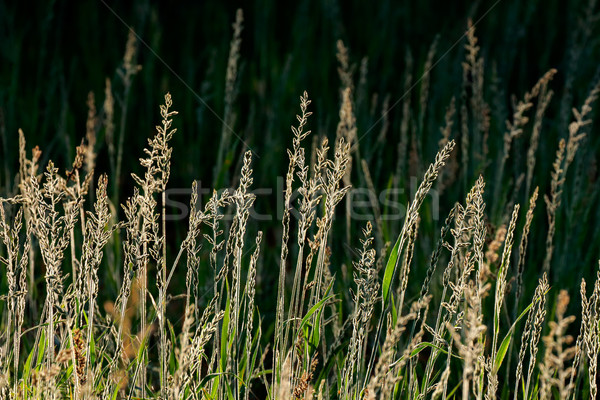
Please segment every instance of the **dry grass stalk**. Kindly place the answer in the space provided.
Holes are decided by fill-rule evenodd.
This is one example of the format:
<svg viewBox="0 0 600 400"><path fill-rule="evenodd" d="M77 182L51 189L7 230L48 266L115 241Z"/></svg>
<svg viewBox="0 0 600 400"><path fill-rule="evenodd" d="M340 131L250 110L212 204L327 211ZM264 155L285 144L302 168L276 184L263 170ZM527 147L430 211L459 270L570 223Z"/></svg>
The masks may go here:
<svg viewBox="0 0 600 400"><path fill-rule="evenodd" d="M418 212L426 196L448 159L456 143L452 140L436 155L435 162L431 164L425 173L422 181L416 193L413 201L408 208L407 214L399 240L399 244L398 248L399 254L403 251L405 241L412 237L416 236L416 230L411 236L410 234L417 223L418 217ZM399 256L394 270L398 270L398 263L400 258ZM402 276L408 276L408 271L404 271ZM402 302L399 302L399 310L402 306Z"/></svg>
<svg viewBox="0 0 600 400"><path fill-rule="evenodd" d="M181 346L178 350L178 361L179 367L173 377L168 398L183 399L186 389L191 385L190 389L193 390L198 384L194 377L201 372L203 358L205 354L204 348L218 328L219 321L224 317L224 311L216 312L215 307L218 300L218 293L211 301L204 311L194 330L192 335L189 335L189 331L193 324L193 305L186 313L186 318L184 321L184 329L182 333Z"/></svg>
<svg viewBox="0 0 600 400"><path fill-rule="evenodd" d="M514 208L507 232L502 255L502 261L497 273L497 279L494 302L494 326L492 342L491 355L489 362L489 366L488 379L490 383L486 397L496 399L496 391L498 382L496 364L496 357L498 353L498 343L500 328L500 316L507 288L507 283L506 279L510 263L510 259L512 251L512 247L514 242L514 232L520 206L517 203Z"/></svg>
<svg viewBox="0 0 600 400"><path fill-rule="evenodd" d="M229 338L233 338L233 343L238 343L240 334L240 321L241 301L242 291L241 286L242 274L241 276L242 267L241 267L245 237L250 210L255 200L256 196L248 191L253 182L251 164L252 155L251 151L247 151L244 156L244 159L239 186L233 194L233 199L236 209L233 226L236 228L229 232L234 238L233 262L231 292L230 299L231 303L230 307L231 311L230 320L227 334ZM237 346L233 346L232 351L228 353L227 369L232 368L232 371L239 375L238 365Z"/></svg>
<svg viewBox="0 0 600 400"><path fill-rule="evenodd" d="M402 310L408 284L415 243L416 242L420 219L420 217L409 227L409 231L407 235L407 239L406 250L403 257L400 272L398 292L399 296L397 312L400 313Z"/></svg>
<svg viewBox="0 0 600 400"><path fill-rule="evenodd" d="M487 247L485 254L486 262L487 263L486 268L490 268L491 266L496 264L500 258L499 252L506 238L507 228L505 224L502 224L495 230L494 237ZM491 274L491 271L488 270L484 272L487 274Z"/></svg>
<svg viewBox="0 0 600 400"><path fill-rule="evenodd" d="M221 131L221 140L219 146L214 172L214 178L215 182L219 183L221 173L225 165L225 158L229 149L231 140L232 128L235 123L236 116L233 109L233 105L237 96L238 70L238 65L240 56L241 42L241 35L243 28L243 22L244 18L242 9L238 9L236 13L236 19L232 25L233 35L230 45L225 82L225 107L223 117L223 123Z"/></svg>
<svg viewBox="0 0 600 400"><path fill-rule="evenodd" d="M95 102L95 98L93 92L89 92L87 101L88 113L86 123L86 138L87 142L85 156L85 166L87 172L93 171L95 167L95 163L96 155L95 151L96 139L96 132L98 124L98 120Z"/></svg>
<svg viewBox="0 0 600 400"><path fill-rule="evenodd" d="M595 399L598 391L596 378L597 374L597 361L600 350L600 270L597 275L592 294L589 298L586 298L586 284L584 279L581 285L582 309L582 321L580 337L577 349L582 352L584 357L587 357L588 365L588 372L590 392L590 398Z"/></svg>
<svg viewBox="0 0 600 400"><path fill-rule="evenodd" d="M420 330L406 347L403 352L403 356L400 362L394 365L392 363L401 335L406 329L409 322L417 318L419 310L426 310L422 313L426 314L431 297L428 296L411 304L410 311L405 315L398 317L396 324L392 326L390 317L388 320L388 326L386 338L382 346L381 353L374 370L374 374L369 380L366 386L366 394L364 398L370 400L375 399L378 393L380 397L385 397L385 393L391 393L388 387L396 383L396 369L400 368L407 363L411 352L421 341L424 331L424 324L422 324Z"/></svg>
<svg viewBox="0 0 600 400"><path fill-rule="evenodd" d="M524 225L519 246L519 257L516 278L516 294L515 309L518 307L519 301L522 295L523 287L523 276L529 233L538 196L538 187L536 187L529 201L529 207L526 214L526 221Z"/></svg>
<svg viewBox="0 0 600 400"><path fill-rule="evenodd" d="M450 261L443 274L443 287L441 303L434 328L428 329L434 338L434 343L438 346L449 346L443 336L449 325L460 327L464 320L466 310L459 312L459 306L468 289L473 296L468 296L474 301L471 311L481 309L481 299L489 289L489 285L484 285L480 275L483 268L483 245L486 231L483 219L484 205L483 200L484 180L480 177L467 196L465 208L457 204L454 209L455 228L450 230L454 239L454 245L444 242L444 246L451 250ZM463 396L470 394L470 379L478 384L472 388L478 396L482 395L483 360L482 355L468 360L467 376L463 377L467 383L463 387ZM430 387L429 382L433 374L435 362L439 354L439 350L434 348L427 363L425 375L425 387ZM473 318L469 323L470 327L466 331L471 330L470 347L475 345L474 338L482 333L475 329L478 325ZM451 282L451 274L455 269L456 280ZM445 302L447 290L451 291L450 299ZM474 281L472 277L473 271L477 271ZM469 314L475 319L477 313ZM455 316L457 321L451 323ZM455 331L453 327L449 332Z"/></svg>
<svg viewBox="0 0 600 400"><path fill-rule="evenodd" d="M115 165L115 156L116 158L114 143L114 132L115 128L114 121L114 99L112 91L112 84L109 78L105 78L105 83L104 100L102 110L103 108L104 117L102 122L105 128L105 139L107 146L108 150L109 158L111 165Z"/></svg>
<svg viewBox="0 0 600 400"><path fill-rule="evenodd" d="M524 126L530 121L526 114L533 106L533 100L539 96L540 91L544 91L548 84L556 73L556 69L549 69L538 81L529 92L525 93L524 98L518 102L514 101L513 109L512 121L506 121L506 131L503 139L504 143L502 156L499 161L496 178L496 186L495 197L498 201L501 193L502 184L502 180L506 163L510 156L511 145L514 140L522 135ZM547 100L541 99L542 104ZM502 205L502 200L497 203Z"/></svg>
<svg viewBox="0 0 600 400"><path fill-rule="evenodd" d="M138 49L137 42L137 36L133 29L129 29L122 66L116 71L123 84L123 96L120 100L121 111L118 144L116 150L116 159L112 161L112 165L116 178L116 182L115 193L120 184L122 163L124 147L125 132L129 102L128 100L134 76L141 70L141 65L136 64L137 53ZM110 102L109 98L112 99L112 95L109 95L110 89L107 83L106 92L106 99L105 104L110 110ZM111 117L108 113L106 117ZM115 203L118 199L114 198ZM109 146L114 146L114 143Z"/></svg>
<svg viewBox="0 0 600 400"><path fill-rule="evenodd" d="M548 322L550 330L547 335L542 338L545 346L545 352L540 368L541 377L540 382L540 392L539 399L544 400L552 398L552 389L556 388L561 398L568 399L572 389L572 384L569 383L569 378L572 373L572 367L567 366L567 363L571 361L575 355L576 351L576 347L572 346L574 338L566 333L570 324L575 321L575 316L565 316L569 302L569 296L567 290L561 290L557 298L556 311L556 320Z"/></svg>
<svg viewBox="0 0 600 400"><path fill-rule="evenodd" d="M349 56L349 50L344 44L342 40L338 40L336 43L337 50L336 55L339 64L338 69L338 74L342 83L343 90L350 90L350 93L354 91L353 75L355 67L354 65L350 65Z"/></svg>
<svg viewBox="0 0 600 400"><path fill-rule="evenodd" d="M465 287L464 294L466 305L464 315L461 319L462 327L456 327L446 321L446 327L452 336L452 341L456 345L459 355L464 359L464 363L462 371L462 399L468 399L472 395L481 398L481 389L480 384L484 371L483 357L484 351L484 338L487 327L482 323L483 315L481 307L480 292L473 281Z"/></svg>
<svg viewBox="0 0 600 400"><path fill-rule="evenodd" d="M39 165L38 164L42 153L37 145L32 150L31 159L28 159L26 153L26 143L23 131L19 128L19 192L22 197L24 212L25 222L28 227L32 219L32 215L33 199L27 196L27 191L30 184L30 180L32 176L37 178ZM32 293L34 286L34 249L30 245L28 259L29 259L28 274L29 278L28 287L28 292ZM31 242L33 231L28 229L27 236L29 241Z"/></svg>
<svg viewBox="0 0 600 400"><path fill-rule="evenodd" d="M4 365L0 373L8 378L6 384L8 390L10 378L10 362L9 355L12 349L13 365L13 393L17 393L21 335L25 312L25 300L27 293L26 275L29 261L29 250L31 246L31 225L27 226L27 233L23 245L19 235L23 222L23 207L19 208L11 225L7 221L3 198L0 202L0 235L6 251L6 257L0 256L0 262L6 266L6 276L8 291L7 296L0 296L7 304L7 314L6 330L3 336L5 342L0 351L0 365Z"/></svg>
<svg viewBox="0 0 600 400"><path fill-rule="evenodd" d="M343 180L350 162L350 143L348 143L342 135L337 142L335 147L333 160L329 160L325 164L325 169L321 176L321 185L325 196L324 209L324 214L322 218L317 219L317 225L320 225L321 233L315 273L315 285L311 290L309 305L311 307L319 301L320 293L323 283L323 272L326 267L325 263L328 235L332 225L336 207L351 187L342 185Z"/></svg>
<svg viewBox="0 0 600 400"><path fill-rule="evenodd" d="M376 226L378 243L383 245L384 241L383 223L381 209L379 205L379 202L376 196L376 191L375 186L373 182L368 164L366 160L362 158L361 163L362 169L369 193L369 201L374 214L374 222Z"/></svg>
<svg viewBox="0 0 600 400"><path fill-rule="evenodd" d="M556 213L561 201L562 188L565 179L563 165L566 143L564 139L561 139L556 155L556 159L553 165L554 170L551 173L552 178L551 183L551 194L549 198L546 194L544 198L547 207L548 223L549 227L546 239L546 255L544 261L543 268L544 272L549 272L554 245L553 244L553 238L555 233Z"/></svg>
<svg viewBox="0 0 600 400"><path fill-rule="evenodd" d="M471 238L473 247L473 252L477 262L477 283L480 291L482 290L483 280L481 276L485 267L483 250L487 231L484 219L485 204L483 198L485 183L481 174L466 198L465 221L466 225L472 228Z"/></svg>
<svg viewBox="0 0 600 400"><path fill-rule="evenodd" d="M466 53L465 60L462 64L462 76L461 107L460 111L461 117L461 156L464 175L468 177L470 164L469 153L469 148L471 145L471 138L478 138L483 130L483 120L487 106L484 100L484 59L480 55L480 48L477 44L478 40L475 34L475 27L471 19L469 19L466 34L467 42L465 46ZM473 131L470 133L469 122L469 118L468 103L470 103L473 126Z"/></svg>
<svg viewBox="0 0 600 400"><path fill-rule="evenodd" d="M446 110L444 121L444 126L440 128L441 134L441 138L438 145L441 150L450 140L456 112L456 100L453 96ZM444 189L449 186L454 182L458 168L458 164L456 156L456 153L453 152L449 160L446 168L441 173L440 182L437 189L443 194Z"/></svg>
<svg viewBox="0 0 600 400"><path fill-rule="evenodd" d="M246 382L251 382L253 371L250 364L251 356L252 336L254 323L256 283L256 270L260 249L261 242L263 234L259 230L255 242L255 250L251 257L247 280L246 288L245 288L248 304L247 302L246 321L245 327L246 341L245 345L246 355L246 361L248 364ZM245 395L245 399L248 400L250 393L250 385L246 385Z"/></svg>
<svg viewBox="0 0 600 400"><path fill-rule="evenodd" d="M30 176L26 190L26 196L32 201L31 206L32 231L37 240L46 269L45 279L46 283L46 298L45 307L47 312L46 343L45 361L48 368L53 364L55 357L54 353L55 317L61 308L61 304L64 299L64 277L61 266L66 250L70 243L70 233L77 220L77 216L83 201L81 197L75 200L67 209L65 215L60 216L59 207L65 195L63 188L64 183L58 175L58 168L50 161L44 174L45 180L41 188L36 177Z"/></svg>
<svg viewBox="0 0 600 400"><path fill-rule="evenodd" d="M411 96L405 95L402 102L402 114L400 126L400 139L398 143L398 155L394 177L394 187L398 187L403 173L406 169L407 152L409 141L409 133L411 117ZM412 73L413 65L413 59L409 49L407 49L405 59L405 77L403 87L403 93L409 93L413 83L413 77Z"/></svg>
<svg viewBox="0 0 600 400"><path fill-rule="evenodd" d="M456 113L456 97L451 97L450 102L446 108L446 114L444 114L444 126L439 129L442 135L438 144L440 149L444 147L450 140L450 136L452 133L452 127L454 124L454 117Z"/></svg>
<svg viewBox="0 0 600 400"><path fill-rule="evenodd" d="M84 234L81 260L82 272L82 276L85 286L82 291L84 295L81 300L85 298L88 302L88 330L86 339L85 348L89 349L92 338L94 322L94 315L96 312L96 299L98 291L98 269L101 263L103 255L103 249L118 226L109 227L109 223L112 217L109 211L108 206L107 186L108 182L106 175L102 175L99 179L94 208L96 213L88 212L87 224ZM87 351L84 366L87 370L90 360L90 355Z"/></svg>
<svg viewBox="0 0 600 400"><path fill-rule="evenodd" d="M168 144L176 130L172 128L172 117L178 113L170 110L172 103L171 96L168 92L165 96L165 104L160 107L162 125L156 127L157 133L153 138L148 140L149 148L143 149L147 157L140 159L140 165L146 169L143 178L132 173L133 180L142 188L141 194L135 194L138 210L139 227L139 240L136 245L140 247L134 251L140 255L135 257L141 279L140 296L140 304L141 332L147 332L146 323L147 270L148 263L152 258L160 266L157 276L157 285L159 289L158 304L154 304L157 310L160 335L161 393L166 394L166 383L167 351L168 343L165 329L166 323L165 318L167 274L166 265L166 214L165 189L170 176L170 163L172 151ZM162 210L161 227L159 227L158 216L156 210L157 203L154 197L155 193L160 193L162 197ZM140 374L139 386L143 394L145 390L146 371L145 362L147 355L142 357L143 370Z"/></svg>
<svg viewBox="0 0 600 400"><path fill-rule="evenodd" d="M441 297L441 305L438 310L435 325L427 329L433 336L435 346L448 346L443 337L451 320L459 312L458 307L468 286L470 277L480 259L480 239L477 240L478 245L469 252L468 247L475 243L474 237L480 238L483 233L478 231L483 227L482 223L484 206L482 197L484 185L482 177L480 177L468 194L466 207L456 204L447 220L445 229L450 232L454 240L453 245L440 238L442 246L450 250L450 260L443 273L443 285ZM435 363L440 353L439 347L432 350L425 369L424 386L428 387L434 371ZM451 275L454 271L457 280L451 282ZM451 291L450 298L446 300L448 291ZM449 227L453 219L455 228ZM474 249L477 256L473 255ZM440 248L437 252L439 257ZM477 293L482 292L479 288Z"/></svg>
<svg viewBox="0 0 600 400"><path fill-rule="evenodd" d="M517 366L514 393L514 399L516 400L520 392L519 388L524 387L523 397L528 399L531 378L536 361L538 349L538 345L546 312L545 308L546 294L549 289L547 274L544 274L537 287L532 301L533 305L529 311L524 331L521 337L521 346L519 352L519 361ZM528 364L527 377L524 383L522 382L523 376L523 367L527 348L529 348L530 355Z"/></svg>
<svg viewBox="0 0 600 400"><path fill-rule="evenodd" d="M294 135L292 142L292 151L288 150L289 162L286 177L286 185L284 195L284 206L282 220L282 245L281 250L276 314L275 331L275 342L273 352L274 378L271 384L275 385L281 374L281 365L275 363L280 361L288 346L289 334L289 323L285 328L284 333L285 288L286 274L286 264L288 253L288 245L289 239L291 210L292 206L291 202L293 190L294 175L298 166L301 166L300 173L304 175L304 153L301 142L310 134L311 130L303 131L311 112L307 110L310 103L306 90L300 98L301 115L297 115L298 127L291 128ZM300 271L297 269L293 284L298 285ZM301 233L307 231L309 225L303 225ZM308 210L304 215L307 217L312 214ZM312 209L312 204L306 206ZM298 289L292 291L293 295ZM294 301L294 294L291 300ZM292 308L293 313L297 312Z"/></svg>
<svg viewBox="0 0 600 400"><path fill-rule="evenodd" d="M440 232L440 236L432 253L427 271L426 276L422 285L419 298L422 298L428 294L430 289L430 285L434 274L435 274L442 250L444 247L446 237L450 231L458 210L458 205L455 205L446 218L443 226Z"/></svg>
<svg viewBox="0 0 600 400"><path fill-rule="evenodd" d="M72 169L66 171L66 175L65 179L62 183L65 196L64 206L68 208L72 206L79 198L83 199L88 193L93 180L93 170L89 171L82 181L80 173L86 157L86 147L83 143L76 147L76 155L72 165ZM70 231L71 263L73 282L80 283L79 277L81 266L76 254L75 232L73 226ZM82 232L85 236L86 228L85 211L80 206L79 213ZM76 294L80 296L80 291ZM80 297L77 298L81 301Z"/></svg>
<svg viewBox="0 0 600 400"><path fill-rule="evenodd" d="M322 197L321 192L322 187L321 176L325 161L324 153L323 149L319 150L316 161L312 165L312 173L309 178L309 167L305 164L304 149L301 149L300 156L297 160L297 166L298 170L297 175L301 184L298 190L299 197L298 202L298 210L300 214L298 225L298 233L297 237L298 251L294 281L292 289L292 296L288 317L291 321L299 316L304 306L305 289L303 289L307 281L311 263L307 260L305 277L303 281L301 273L304 261L304 255L308 232L316 218L316 209ZM312 247L310 256L312 261Z"/></svg>
<svg viewBox="0 0 600 400"><path fill-rule="evenodd" d="M342 398L353 398L358 396L358 387L355 383L359 382L364 364L363 351L370 321L373 313L380 286L378 282L375 261L376 252L373 248L372 226L369 221L363 231L364 239L361 239L362 249L359 250L360 260L353 263L355 269L354 278L357 288L357 292L352 294L355 305L352 320L353 329L348 351L348 355L345 360L342 375L343 388L342 389Z"/></svg>
<svg viewBox="0 0 600 400"><path fill-rule="evenodd" d="M469 105L471 113L472 125L472 129L471 138L466 137L463 146L463 150L468 150L469 142L472 138L473 157L472 161L481 164L476 168L479 173L485 170L490 161L487 160L489 132L490 126L490 107L485 99L484 82L485 74L484 59L481 53L480 48L477 44L478 40L475 34L475 27L471 20L468 20L467 43L464 48L467 50L466 62L463 62L463 105L461 109L464 129L466 123L466 97L470 88L470 100ZM465 165L468 166L468 159Z"/></svg>
<svg viewBox="0 0 600 400"><path fill-rule="evenodd" d="M512 247L514 242L514 232L516 225L519 209L519 205L515 205L507 232L503 251L501 264L498 271L495 295L494 331L493 333L492 352L493 358L497 351L498 339L499 331L500 315L503 303L507 285L506 278L510 264L510 259L512 251Z"/></svg>
<svg viewBox="0 0 600 400"><path fill-rule="evenodd" d="M404 250L406 241L412 240L416 237L418 217L418 211L427 194L449 157L455 145L455 141L450 141L436 156L435 162L431 164L425 173L422 181L416 193L413 201L409 206L402 230L396 244L398 255L392 274L391 282L395 282L396 276L401 258L400 256ZM404 263L405 267L401 273L403 278L401 283L397 310L402 310L405 291L401 288L406 288L405 281L409 274L408 263ZM376 345L371 354L370 360L367 369L367 375L368 377L374 364L374 355L377 347ZM375 341L378 343L384 320L382 316L378 325ZM408 246L404 259L409 261L412 256L412 251L411 246ZM383 304L384 310L388 310L388 304Z"/></svg>
<svg viewBox="0 0 600 400"><path fill-rule="evenodd" d="M539 146L539 141L543 123L543 118L549 104L553 96L553 91L548 89L548 85L545 81L540 88L539 100L538 101L533 124L529 147L527 153L527 160L526 193L529 193L532 184L534 168L536 163L536 153Z"/></svg>
<svg viewBox="0 0 600 400"><path fill-rule="evenodd" d="M356 120L354 113L352 99L352 91L350 87L346 87L342 93L342 101L339 113L339 120L336 131L336 144L342 137L350 147L350 152L356 152L360 160L360 155L358 146ZM346 241L350 244L351 224L351 210L350 197L346 197ZM342 180L345 187L351 187L352 157L349 153L349 157Z"/></svg>
<svg viewBox="0 0 600 400"><path fill-rule="evenodd" d="M544 260L543 269L547 273L550 269L554 247L553 240L555 232L556 214L561 202L563 187L569 166L573 161L581 141L585 136L585 132L582 132L583 128L591 123L592 119L587 119L592 110L592 105L597 99L600 94L600 79L592 89L585 100L581 110L573 109L574 121L570 123L568 129L569 133L567 141L561 139L556 159L553 165L554 169L552 173L551 192L550 197L546 196L544 197L547 207L549 229L546 240L546 255Z"/></svg>

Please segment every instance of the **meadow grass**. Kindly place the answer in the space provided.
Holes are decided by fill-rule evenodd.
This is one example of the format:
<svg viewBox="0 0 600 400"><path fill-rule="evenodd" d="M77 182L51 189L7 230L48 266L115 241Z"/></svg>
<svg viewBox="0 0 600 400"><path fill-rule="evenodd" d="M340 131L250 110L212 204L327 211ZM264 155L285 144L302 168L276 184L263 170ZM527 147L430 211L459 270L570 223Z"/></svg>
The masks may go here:
<svg viewBox="0 0 600 400"><path fill-rule="evenodd" d="M592 131L600 79L595 80L578 107L561 106L559 116L567 121L557 139L542 132L551 123L561 128L560 121L546 121L558 70L550 67L521 97L514 96L511 112L497 122L502 91L489 79L474 24L467 23L460 88L433 112L429 95L436 82L430 72L440 45L438 36L426 51L417 99L407 96L399 100L401 123L390 126L391 99L366 100L367 59L361 63L358 80L347 44L338 40L339 108L335 135L313 133L315 100L304 90L291 131L286 170L269 172L282 175L281 215L274 225L253 218L260 202L255 189L256 172L270 168L246 143L237 143L235 127L244 15L240 9L235 16L224 85L224 117L212 175L215 189L206 196L194 180L184 228L170 229L168 193L177 155L172 145L178 134L178 102L167 92L156 116L161 119L142 153L126 147L128 102L138 72L136 35L130 30L122 65L118 70L119 94L106 79L102 107L90 92L85 136L68 167L42 161L39 146L28 152L27 134L19 130L18 169L12 186L0 200L1 272L0 397L11 399L441 399L544 399L597 398L597 360L600 349L600 255L593 244L599 229L592 229L588 252L575 259L593 258L593 272L568 270L574 240L566 230L597 211L593 204L598 185L586 162L595 156L584 145L594 143ZM383 180L388 189L402 189L418 174L413 192L392 191L395 203L407 201L402 219L389 220L391 201L383 202L374 193ZM356 217L352 186L368 187L370 216L365 222ZM111 173L96 175L100 132L105 142ZM124 156L142 154L136 174L123 175ZM382 123L375 139L366 139L361 119ZM412 55L407 52L404 89L413 89ZM388 143L396 151L393 165L381 162ZM125 180L133 185L120 205ZM502 124L501 136L493 138L498 123ZM439 124L431 134L426 125Z"/></svg>

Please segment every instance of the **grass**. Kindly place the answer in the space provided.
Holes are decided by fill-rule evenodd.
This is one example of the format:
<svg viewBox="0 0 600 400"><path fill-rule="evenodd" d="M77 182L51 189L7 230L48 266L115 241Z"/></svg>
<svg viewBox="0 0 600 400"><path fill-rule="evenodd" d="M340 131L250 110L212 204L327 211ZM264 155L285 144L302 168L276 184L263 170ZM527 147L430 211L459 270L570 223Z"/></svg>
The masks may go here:
<svg viewBox="0 0 600 400"><path fill-rule="evenodd" d="M441 78L434 68L445 42L440 34L418 56L406 51L400 92L385 96L375 91L368 57L354 64L351 47L339 39L329 58L337 58L336 115L325 114L327 101L301 90L295 118L276 109L277 120L263 138L250 118L243 134L240 120L270 102L259 98L244 110L244 29L255 29L240 9L235 13L222 85L222 116L213 148L204 151L214 191L204 192L202 182L192 181L185 218L171 219L181 207L171 197L180 184L179 149L190 164L199 161L181 149L190 107L167 92L153 120L159 121L142 152L132 147L129 126L143 68L137 63L141 44L132 29L128 32L123 59L113 79L103 79L104 102L89 92L84 137L71 147L73 133L62 136L73 159L67 163L51 162L53 152L33 147L26 131L18 130L19 144L12 142L2 126L6 166L0 208L0 397L14 399L181 399L494 399L597 398L597 360L600 349L600 266L596 171L598 140L594 133L600 82L597 75L582 91L577 85L577 62L594 51L587 42L594 28L592 1L572 35L565 71L545 64L508 103L509 88L496 64L487 65L491 48L472 21L465 22L460 61L442 58L450 75ZM279 119L291 124L290 140L273 141ZM281 186L266 200L260 192L278 177ZM277 160L281 143L288 143L286 163ZM12 151L18 151L15 168L10 165Z"/></svg>

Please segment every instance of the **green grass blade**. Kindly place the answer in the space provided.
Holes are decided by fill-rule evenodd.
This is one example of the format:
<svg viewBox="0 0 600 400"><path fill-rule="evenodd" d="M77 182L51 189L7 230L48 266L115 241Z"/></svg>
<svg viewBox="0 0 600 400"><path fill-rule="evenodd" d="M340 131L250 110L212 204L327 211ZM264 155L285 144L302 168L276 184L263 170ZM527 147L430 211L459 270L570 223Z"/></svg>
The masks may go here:
<svg viewBox="0 0 600 400"><path fill-rule="evenodd" d="M395 268L399 254L399 248L401 240L402 232L396 242L391 252L387 263L385 269L382 285L383 300L384 308L387 303L389 299L389 294Z"/></svg>

